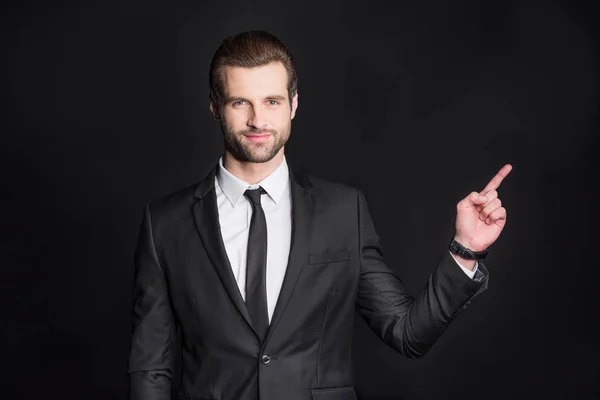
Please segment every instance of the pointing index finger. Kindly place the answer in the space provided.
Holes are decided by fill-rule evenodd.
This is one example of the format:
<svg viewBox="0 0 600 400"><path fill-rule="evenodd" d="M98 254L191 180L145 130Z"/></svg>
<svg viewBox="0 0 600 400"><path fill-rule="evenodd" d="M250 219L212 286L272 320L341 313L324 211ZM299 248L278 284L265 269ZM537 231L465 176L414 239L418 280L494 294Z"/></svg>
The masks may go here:
<svg viewBox="0 0 600 400"><path fill-rule="evenodd" d="M488 192L492 190L496 190L500 185L505 177L509 174L512 169L512 165L506 164L501 169L490 181L483 190L480 194L484 195Z"/></svg>

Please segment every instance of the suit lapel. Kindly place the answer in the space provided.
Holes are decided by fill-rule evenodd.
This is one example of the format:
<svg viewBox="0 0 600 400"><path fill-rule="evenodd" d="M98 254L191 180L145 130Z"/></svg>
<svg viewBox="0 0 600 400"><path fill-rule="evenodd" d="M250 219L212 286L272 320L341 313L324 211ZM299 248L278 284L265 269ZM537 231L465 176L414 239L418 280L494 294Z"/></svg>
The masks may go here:
<svg viewBox="0 0 600 400"><path fill-rule="evenodd" d="M314 212L314 202L313 195L310 191L310 181L303 175L296 175L292 174L290 169L290 179L292 202L292 235L290 251L287 267L282 286L265 341L266 342L282 316L295 288L297 281L306 262L310 241L310 236Z"/></svg>
<svg viewBox="0 0 600 400"><path fill-rule="evenodd" d="M255 333L245 303L242 297L234 277L221 234L216 197L216 192L214 189L214 181L217 168L214 168L200 183L195 192L195 196L199 198L193 209L196 228L204 245L206 251L213 265L232 301L244 319Z"/></svg>

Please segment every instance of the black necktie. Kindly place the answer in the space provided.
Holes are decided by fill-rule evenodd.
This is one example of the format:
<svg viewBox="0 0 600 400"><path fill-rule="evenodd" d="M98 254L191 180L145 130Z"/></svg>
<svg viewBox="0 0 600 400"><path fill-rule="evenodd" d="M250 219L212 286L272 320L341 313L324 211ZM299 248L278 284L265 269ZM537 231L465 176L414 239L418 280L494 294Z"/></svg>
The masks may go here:
<svg viewBox="0 0 600 400"><path fill-rule="evenodd" d="M267 228L265 215L261 203L261 195L266 193L262 187L254 190L248 190L243 194L250 200L253 210L250 225L247 252L246 293L246 303L249 314L255 329L260 338L261 342L264 340L269 324L267 307L266 284L267 237Z"/></svg>

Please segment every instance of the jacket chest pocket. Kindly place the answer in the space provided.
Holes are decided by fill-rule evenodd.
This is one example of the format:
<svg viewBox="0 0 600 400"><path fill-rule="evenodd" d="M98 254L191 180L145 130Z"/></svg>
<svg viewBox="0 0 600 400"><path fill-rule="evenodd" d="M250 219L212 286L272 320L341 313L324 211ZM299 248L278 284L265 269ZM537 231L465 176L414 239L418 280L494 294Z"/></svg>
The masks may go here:
<svg viewBox="0 0 600 400"><path fill-rule="evenodd" d="M346 249L337 250L337 251L321 253L309 254L308 259L308 264L312 265L338 263L347 261L351 259L351 254L350 250Z"/></svg>
<svg viewBox="0 0 600 400"><path fill-rule="evenodd" d="M315 389L311 390L312 400L358 400L353 386L348 386L346 387L333 388L323 389Z"/></svg>

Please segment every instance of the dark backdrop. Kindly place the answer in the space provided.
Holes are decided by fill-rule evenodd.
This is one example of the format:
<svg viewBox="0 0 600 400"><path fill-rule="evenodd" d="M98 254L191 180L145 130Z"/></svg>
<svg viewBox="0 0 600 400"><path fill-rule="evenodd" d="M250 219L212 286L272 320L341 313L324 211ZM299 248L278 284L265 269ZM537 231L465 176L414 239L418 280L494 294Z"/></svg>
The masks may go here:
<svg viewBox="0 0 600 400"><path fill-rule="evenodd" d="M452 235L456 203L473 190L480 190L504 163L515 167L498 192L508 212L507 224L486 263L492 273L488 290L457 318L425 358L409 361L386 347L357 319L353 341L357 389L362 399L504 399L515 398L590 399L599 397L600 316L597 308L598 256L598 73L598 16L591 2L427 0L386 5L378 2L250 2L209 2L107 1L72 3L15 2L2 11L2 140L0 146L2 241L0 288L1 320L1 398L122 399L126 397L134 245L145 202L197 181L213 166L222 151L221 132L208 111L207 76L210 59L223 37L248 29L265 29L279 36L291 49L298 64L300 105L287 151L289 163L330 180L358 186L366 192L389 265L399 273L414 294L422 287Z"/></svg>

